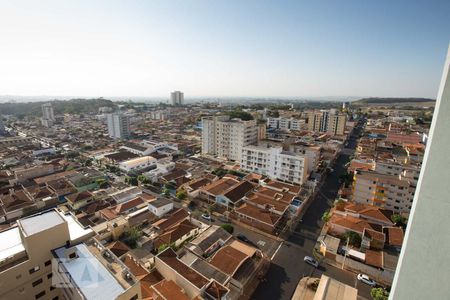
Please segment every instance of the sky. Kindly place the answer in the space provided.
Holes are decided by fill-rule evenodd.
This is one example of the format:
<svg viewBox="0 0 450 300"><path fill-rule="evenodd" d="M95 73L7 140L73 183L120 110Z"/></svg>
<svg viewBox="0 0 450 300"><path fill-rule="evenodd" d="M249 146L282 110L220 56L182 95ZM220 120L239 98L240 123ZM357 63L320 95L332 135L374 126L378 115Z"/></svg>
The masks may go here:
<svg viewBox="0 0 450 300"><path fill-rule="evenodd" d="M337 97L360 96L395 97L436 97L450 38L450 1L399 1L339 0L329 1L199 0L95 1L42 0L36 1L0 0L0 95L46 96L125 97L168 97L172 90L182 90L186 97Z"/></svg>

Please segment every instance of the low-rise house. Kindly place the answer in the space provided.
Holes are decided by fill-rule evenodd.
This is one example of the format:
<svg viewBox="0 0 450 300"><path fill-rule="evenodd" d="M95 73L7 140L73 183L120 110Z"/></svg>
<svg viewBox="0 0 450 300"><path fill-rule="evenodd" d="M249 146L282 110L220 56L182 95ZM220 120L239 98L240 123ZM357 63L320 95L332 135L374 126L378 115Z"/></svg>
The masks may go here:
<svg viewBox="0 0 450 300"><path fill-rule="evenodd" d="M154 157L150 156L143 156L120 162L118 165L121 170L127 173L134 172L139 172L156 167L156 161L157 161Z"/></svg>
<svg viewBox="0 0 450 300"><path fill-rule="evenodd" d="M173 203L171 200L164 198L159 198L157 199L149 202L148 204L148 208L152 213L158 217L161 217L172 210L173 208Z"/></svg>
<svg viewBox="0 0 450 300"><path fill-rule="evenodd" d="M233 236L222 228L216 225L213 225L201 233L194 239L189 242L186 246L189 250L199 256L208 256L227 243Z"/></svg>
<svg viewBox="0 0 450 300"><path fill-rule="evenodd" d="M88 191L84 191L66 196L65 197L67 201L67 205L69 205L70 206L72 210L77 210L91 203L94 199L93 194Z"/></svg>
<svg viewBox="0 0 450 300"><path fill-rule="evenodd" d="M154 244L154 249L157 249L164 245L169 246L174 246L177 248L188 239L198 234L199 229L196 225L192 224L189 220L186 219L181 222L169 228L162 233L155 239Z"/></svg>

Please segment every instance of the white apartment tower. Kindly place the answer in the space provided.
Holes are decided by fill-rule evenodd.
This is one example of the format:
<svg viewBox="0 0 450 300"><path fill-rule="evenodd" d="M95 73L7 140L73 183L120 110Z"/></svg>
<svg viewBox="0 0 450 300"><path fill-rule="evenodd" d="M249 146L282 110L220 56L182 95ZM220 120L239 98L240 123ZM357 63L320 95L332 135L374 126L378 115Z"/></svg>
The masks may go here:
<svg viewBox="0 0 450 300"><path fill-rule="evenodd" d="M269 144L256 146L252 145L243 147L242 151L241 168L247 171L253 172L268 176L269 178L283 181L295 184L302 184L306 181L308 174L308 159L305 155L301 155L286 151L283 151L282 147L271 147Z"/></svg>
<svg viewBox="0 0 450 300"><path fill-rule="evenodd" d="M255 120L245 121L238 119L234 119L230 120L228 116L218 116L214 117L206 117L202 119L202 124L203 128L202 133L202 154L208 154L235 161L241 161L242 147L249 145L256 144L258 140L258 126Z"/></svg>
<svg viewBox="0 0 450 300"><path fill-rule="evenodd" d="M46 103L42 105L42 117L41 121L43 126L47 127L51 127L53 124L55 120L53 109L51 103Z"/></svg>
<svg viewBox="0 0 450 300"><path fill-rule="evenodd" d="M115 113L111 114L107 114L107 118L108 132L109 136L114 139L125 139L129 137L130 135L130 124L129 117L120 113Z"/></svg>
<svg viewBox="0 0 450 300"><path fill-rule="evenodd" d="M179 91L175 91L171 93L171 102L173 106L180 106L184 104L184 93Z"/></svg>

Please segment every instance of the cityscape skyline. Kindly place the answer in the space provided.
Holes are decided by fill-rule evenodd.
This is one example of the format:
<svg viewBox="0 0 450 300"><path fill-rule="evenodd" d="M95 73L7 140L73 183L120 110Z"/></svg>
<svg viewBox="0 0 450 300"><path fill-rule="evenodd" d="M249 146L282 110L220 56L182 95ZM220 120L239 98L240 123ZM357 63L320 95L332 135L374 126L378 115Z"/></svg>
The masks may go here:
<svg viewBox="0 0 450 300"><path fill-rule="evenodd" d="M186 98L203 97L352 97L422 97L435 98L447 46L450 26L444 17L450 5L447 1L388 2L360 3L353 1L342 3L302 3L287 1L283 3L239 2L213 3L204 1L138 2L79 2L75 3L48 1L39 4L26 1L0 4L2 13L0 35L3 41L0 61L3 71L0 77L0 95L38 96L43 94L49 97L77 95L81 97L168 97L169 91L180 90L186 93Z"/></svg>

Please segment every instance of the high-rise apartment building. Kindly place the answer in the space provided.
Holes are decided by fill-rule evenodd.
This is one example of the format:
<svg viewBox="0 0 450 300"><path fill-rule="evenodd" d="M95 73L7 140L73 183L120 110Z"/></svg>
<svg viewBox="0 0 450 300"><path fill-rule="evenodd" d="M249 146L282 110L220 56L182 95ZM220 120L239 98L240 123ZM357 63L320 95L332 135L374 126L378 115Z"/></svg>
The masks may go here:
<svg viewBox="0 0 450 300"><path fill-rule="evenodd" d="M234 119L230 120L228 116L218 116L214 117L206 117L202 119L202 124L203 128L202 133L202 154L208 154L231 160L240 161L242 153L242 147L249 145L256 144L258 139L259 130L255 120L243 121L239 119Z"/></svg>
<svg viewBox="0 0 450 300"><path fill-rule="evenodd" d="M389 299L396 300L423 299L447 299L450 294L450 286L447 281L450 276L450 269L447 264L450 259L450 227L446 223L450 211L448 194L450 194L449 175L450 157L449 153L450 145L450 135L448 131L450 127L450 64L450 47L449 49L436 102L426 149L414 199L407 226L403 245L399 259Z"/></svg>
<svg viewBox="0 0 450 300"><path fill-rule="evenodd" d="M120 113L115 113L111 114L107 114L107 118L108 132L109 136L114 139L124 139L129 138L130 134L130 124L129 117Z"/></svg>
<svg viewBox="0 0 450 300"><path fill-rule="evenodd" d="M359 203L373 205L391 210L397 213L409 213L411 208L414 194L414 189L409 181L400 176L381 174L376 172L366 171L357 171L354 176L352 201Z"/></svg>
<svg viewBox="0 0 450 300"><path fill-rule="evenodd" d="M337 113L336 110L325 110L317 112L318 111L307 112L308 122L307 126L309 131L320 132L325 132L332 135L343 135L345 131L345 127L347 119L346 115Z"/></svg>
<svg viewBox="0 0 450 300"><path fill-rule="evenodd" d="M263 144L258 146L252 145L243 147L242 149L241 168L247 171L258 173L267 176L272 179L276 179L295 184L302 184L306 181L308 173L308 160L306 156L284 151L281 146L277 147L273 147Z"/></svg>
<svg viewBox="0 0 450 300"><path fill-rule="evenodd" d="M267 117L267 127L272 128L284 130L289 130L300 131L305 123L305 120L301 119L290 118L286 118L282 117L276 118L269 117L268 119Z"/></svg>
<svg viewBox="0 0 450 300"><path fill-rule="evenodd" d="M41 106L42 108L42 117L41 121L43 126L48 127L54 126L53 125L55 120L53 108L51 104L52 103L46 103Z"/></svg>
<svg viewBox="0 0 450 300"><path fill-rule="evenodd" d="M171 101L172 105L177 106L185 105L184 104L184 93L183 93L179 91L175 91L171 93Z"/></svg>
<svg viewBox="0 0 450 300"><path fill-rule="evenodd" d="M124 276L130 271L122 264L116 262L117 258L111 253L105 254L108 250L90 238L95 235L94 231L81 225L72 214L62 212L58 210L51 210L18 220L15 225L0 232L0 299L115 299L130 299L135 295L140 295L139 285L132 275Z"/></svg>

